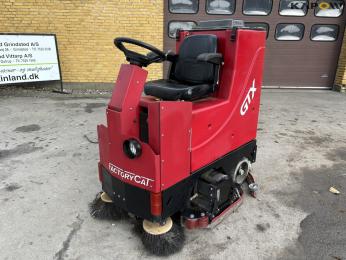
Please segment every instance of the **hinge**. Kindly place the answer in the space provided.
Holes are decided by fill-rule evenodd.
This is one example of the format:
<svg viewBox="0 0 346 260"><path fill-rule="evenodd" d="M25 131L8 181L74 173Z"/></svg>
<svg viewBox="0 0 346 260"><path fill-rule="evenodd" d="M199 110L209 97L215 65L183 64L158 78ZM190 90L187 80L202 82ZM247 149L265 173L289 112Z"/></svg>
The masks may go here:
<svg viewBox="0 0 346 260"><path fill-rule="evenodd" d="M235 41L236 39L237 32L238 28L233 28L231 32L231 41Z"/></svg>
<svg viewBox="0 0 346 260"><path fill-rule="evenodd" d="M180 34L181 30L179 29L177 29L176 32L176 38L175 36L176 41L180 41Z"/></svg>

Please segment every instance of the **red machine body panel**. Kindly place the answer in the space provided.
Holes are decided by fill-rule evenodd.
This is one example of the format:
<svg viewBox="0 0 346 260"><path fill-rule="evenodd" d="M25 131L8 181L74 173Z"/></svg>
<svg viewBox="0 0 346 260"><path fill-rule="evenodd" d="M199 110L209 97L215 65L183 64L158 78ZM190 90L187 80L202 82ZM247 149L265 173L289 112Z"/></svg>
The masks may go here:
<svg viewBox="0 0 346 260"><path fill-rule="evenodd" d="M190 175L191 117L192 119L192 102L186 102L158 101L152 98L145 97L141 97L146 78L147 72L137 66L124 64L121 68L113 94L108 106L107 113L107 126L99 125L98 129L100 156L100 163L114 177L124 182L149 191L156 193L168 188ZM128 158L123 151L123 145L124 141L132 138L136 139L141 145L142 149L142 154L138 158L132 159ZM139 123L139 112L141 108L147 108L148 112L148 143L140 141L139 132L140 128ZM100 180L103 178L100 174Z"/></svg>
<svg viewBox="0 0 346 260"><path fill-rule="evenodd" d="M109 108L113 109L117 111L123 111L124 109L137 108L138 104L138 100L139 100L142 94L143 88L142 88L146 80L148 72L137 66L127 64L123 64L120 69L119 73L111 99L109 103ZM131 86L131 88L128 87Z"/></svg>
<svg viewBox="0 0 346 260"><path fill-rule="evenodd" d="M191 134L192 102L183 102L167 101L165 102L160 102L160 144L161 166L161 185L163 190L168 188L180 181L186 178L190 175L190 156Z"/></svg>
<svg viewBox="0 0 346 260"><path fill-rule="evenodd" d="M191 173L209 164L228 153L256 138L260 98L266 32L243 29L237 29L236 33L231 30L191 31L180 31L180 39L177 43L177 54L181 42L186 37L192 34L215 34L218 38L218 52L223 53L224 63L221 68L220 85L216 92L210 97L193 102L175 101L161 101L151 97L143 97L142 93L147 75L145 70L135 65L122 65L119 74L107 111L107 126L102 125L98 126L100 157L100 164L114 177L124 182L155 193L165 190L188 177ZM137 139L142 148L142 154L138 158L130 159L123 153L123 142L131 138ZM140 141L140 112L143 108L147 109L148 142Z"/></svg>
<svg viewBox="0 0 346 260"><path fill-rule="evenodd" d="M137 187L155 192L160 192L160 160L159 155L155 154L149 145L144 143L142 145L142 155L134 161L128 158L123 151L123 142L130 137L129 136L121 135L113 135L115 129L112 127L107 127L100 125L98 127L101 164L107 169L110 174L124 182L128 183ZM114 111L108 111L109 122L115 121L116 115Z"/></svg>
<svg viewBox="0 0 346 260"><path fill-rule="evenodd" d="M223 54L224 60L220 76L220 86L213 96L193 103L192 118L192 138L191 171L195 171L212 162L231 151L252 140L256 139L257 127L260 103L260 96L262 84L262 77L265 43L265 32L252 30L239 29L232 35L232 30L216 31L203 31L181 32L180 39L177 43L177 50L185 37L196 34L215 34L218 38L218 51ZM235 36L234 42L230 39Z"/></svg>
<svg viewBox="0 0 346 260"><path fill-rule="evenodd" d="M132 185L154 192L160 192L161 187L160 180L160 157L157 152L149 144L141 143L142 153L140 157L133 159L128 158L123 151L123 145L124 141L133 138L139 141L139 103L148 72L137 66L134 65L122 64L119 74L107 111L107 127L103 125L98 126L100 157L100 162L108 171L112 176Z"/></svg>

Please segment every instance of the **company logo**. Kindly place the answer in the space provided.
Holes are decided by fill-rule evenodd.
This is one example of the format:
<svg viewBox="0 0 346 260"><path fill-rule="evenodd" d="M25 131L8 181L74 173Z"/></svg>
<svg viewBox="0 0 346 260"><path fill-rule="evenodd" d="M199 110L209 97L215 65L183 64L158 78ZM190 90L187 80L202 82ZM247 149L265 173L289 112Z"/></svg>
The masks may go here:
<svg viewBox="0 0 346 260"><path fill-rule="evenodd" d="M154 181L154 180L141 176L135 174L124 170L116 166L111 163L109 163L109 170L113 173L117 175L122 179L131 181L132 182L142 185L146 187L151 187L150 183Z"/></svg>
<svg viewBox="0 0 346 260"><path fill-rule="evenodd" d="M292 1L289 6L292 9L307 9L305 8L311 9L318 8L322 10L333 9L338 9L342 10L342 9L344 6L344 1L340 0L336 0L334 1L322 1L318 3L319 2L311 2L310 5L306 2L308 1Z"/></svg>
<svg viewBox="0 0 346 260"><path fill-rule="evenodd" d="M257 90L255 86L255 80L254 78L252 85L247 94L244 101L243 101L242 105L240 109L240 113L243 117L245 115L249 108L249 106L254 98L256 90Z"/></svg>

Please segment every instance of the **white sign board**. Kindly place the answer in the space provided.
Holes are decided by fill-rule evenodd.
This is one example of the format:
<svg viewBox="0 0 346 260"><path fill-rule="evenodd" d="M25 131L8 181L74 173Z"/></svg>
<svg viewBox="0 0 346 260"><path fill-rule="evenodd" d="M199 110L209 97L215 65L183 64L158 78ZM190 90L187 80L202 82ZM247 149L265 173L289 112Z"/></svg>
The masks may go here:
<svg viewBox="0 0 346 260"><path fill-rule="evenodd" d="M14 84L27 82L50 81L57 81L61 80L60 70L55 35L26 35L4 34L0 34L0 85L7 84Z"/></svg>

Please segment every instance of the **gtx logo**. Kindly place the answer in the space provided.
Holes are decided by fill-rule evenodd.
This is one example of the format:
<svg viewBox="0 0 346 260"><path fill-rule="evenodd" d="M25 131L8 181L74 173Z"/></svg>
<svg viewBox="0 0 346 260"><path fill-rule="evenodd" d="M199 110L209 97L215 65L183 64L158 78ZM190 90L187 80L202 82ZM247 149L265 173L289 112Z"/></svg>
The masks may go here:
<svg viewBox="0 0 346 260"><path fill-rule="evenodd" d="M121 179L128 180L130 181L144 186L147 187L151 186L150 183L154 180L129 172L124 170L116 166L111 163L109 163L109 170L113 173L119 176Z"/></svg>
<svg viewBox="0 0 346 260"><path fill-rule="evenodd" d="M255 86L255 79L254 79L251 87L244 100L240 109L240 113L243 117L245 115L249 108L249 106L254 98L256 90L257 90Z"/></svg>

